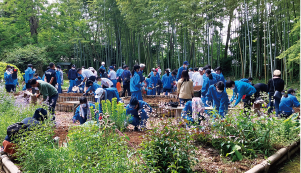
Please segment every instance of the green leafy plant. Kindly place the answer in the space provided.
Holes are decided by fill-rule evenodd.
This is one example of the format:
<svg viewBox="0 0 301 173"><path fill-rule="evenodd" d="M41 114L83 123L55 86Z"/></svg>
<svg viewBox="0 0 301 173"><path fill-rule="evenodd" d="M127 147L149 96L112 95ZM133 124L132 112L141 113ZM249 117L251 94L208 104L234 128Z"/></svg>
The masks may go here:
<svg viewBox="0 0 301 173"><path fill-rule="evenodd" d="M193 135L187 131L183 128L179 128L171 123L171 121L167 121L169 122L159 124L159 127L155 127L154 129L148 131L147 136L146 134L145 139L141 145L142 148L140 152L145 160L147 165L153 169L153 171L164 172L192 172L191 167L198 161L195 157L195 146L191 143L193 140Z"/></svg>
<svg viewBox="0 0 301 173"><path fill-rule="evenodd" d="M236 161L239 160L239 161L243 159L243 157L241 153L238 151L242 148L238 145L237 145L230 141L221 144L221 150L223 155L226 156L230 156L232 157L232 161Z"/></svg>

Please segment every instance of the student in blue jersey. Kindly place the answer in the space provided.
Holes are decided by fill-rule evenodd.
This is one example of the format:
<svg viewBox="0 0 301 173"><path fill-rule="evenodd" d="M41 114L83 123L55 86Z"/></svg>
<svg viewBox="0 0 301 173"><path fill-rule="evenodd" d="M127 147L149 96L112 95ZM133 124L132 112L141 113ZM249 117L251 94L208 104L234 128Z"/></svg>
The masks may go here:
<svg viewBox="0 0 301 173"><path fill-rule="evenodd" d="M172 76L167 68L166 70L165 68L165 73L162 77L162 80L161 80L163 84L163 92L165 92L165 95L170 95L168 94L172 92L173 80Z"/></svg>
<svg viewBox="0 0 301 173"><path fill-rule="evenodd" d="M63 73L61 69L61 67L59 64L57 67L56 74L58 89L57 87L58 93L62 93L62 88L61 87L63 84Z"/></svg>
<svg viewBox="0 0 301 173"><path fill-rule="evenodd" d="M35 72L34 77L36 80L42 80L42 78L36 73Z"/></svg>
<svg viewBox="0 0 301 173"><path fill-rule="evenodd" d="M131 73L128 69L128 66L126 65L124 65L123 68L124 69L120 77L123 83L123 90L122 97L125 97L126 90L128 94L128 96L131 96L130 87L130 80L132 76L131 77Z"/></svg>
<svg viewBox="0 0 301 173"><path fill-rule="evenodd" d="M76 68L75 64L74 66L73 64L71 68L68 72L69 86L67 93L71 92L73 87L76 86L75 83L76 78L77 80L78 74Z"/></svg>
<svg viewBox="0 0 301 173"><path fill-rule="evenodd" d="M148 87L153 89L152 90L150 94L151 95L156 95L157 87L159 78L157 74L157 71L155 70L153 70L153 75L151 75L149 85Z"/></svg>
<svg viewBox="0 0 301 173"><path fill-rule="evenodd" d="M84 87L85 87L84 83L81 82L83 82L83 78L80 76L78 76L75 80L75 86L78 86L79 88L79 93L83 93L84 91ZM77 93L77 91L74 92Z"/></svg>
<svg viewBox="0 0 301 173"><path fill-rule="evenodd" d="M183 66L182 66L178 69L177 78L176 76L176 81L177 81L181 78L182 72L183 70L187 70L189 64L188 61L184 61Z"/></svg>
<svg viewBox="0 0 301 173"><path fill-rule="evenodd" d="M31 87L28 83L29 80L33 78L33 74L34 74L36 70L34 69L33 68L32 64L28 64L28 67L25 71L25 77L26 89L30 89Z"/></svg>
<svg viewBox="0 0 301 173"><path fill-rule="evenodd" d="M234 81L230 80L226 82L226 88L231 88L233 91L233 95L230 101L231 104L235 99L237 96L237 99L235 103L229 106L231 107L235 107L241 100L244 94L245 95L246 95L245 99L243 99L245 112L248 111L245 109L250 109L251 107L251 103L255 100L251 100L251 96L256 93L257 90L251 85L248 83L240 81Z"/></svg>
<svg viewBox="0 0 301 173"><path fill-rule="evenodd" d="M106 62L102 62L100 68L98 69L98 73L100 73L100 69L101 69L105 70L102 72L106 72L105 63ZM104 76L99 76L102 77Z"/></svg>
<svg viewBox="0 0 301 173"><path fill-rule="evenodd" d="M49 83L50 84L56 88L57 81L55 69L55 64L51 62L49 65L50 69L45 72L45 82Z"/></svg>
<svg viewBox="0 0 301 173"><path fill-rule="evenodd" d="M286 118L288 117L294 112L293 107L300 107L300 103L297 99L295 95L295 90L291 88L286 92L288 93L284 95L281 100L280 103L279 107L281 116Z"/></svg>
<svg viewBox="0 0 301 173"><path fill-rule="evenodd" d="M209 65L204 66L206 67L208 67L206 68L210 70L213 77L217 82L222 80L220 78L220 75L216 74L211 68L211 65L207 64Z"/></svg>
<svg viewBox="0 0 301 173"><path fill-rule="evenodd" d="M204 79L201 91L201 94L203 103L206 103L207 100L206 99L206 95L210 86L215 84L216 83L217 83L216 79L214 79L210 69L207 68L205 72L205 77L206 75L205 81ZM205 104L205 106L209 106L206 104Z"/></svg>
<svg viewBox="0 0 301 173"><path fill-rule="evenodd" d="M86 91L84 95L88 95L88 92L91 91L92 91L95 96L95 91L99 88L101 88L101 86L91 80L89 80L88 79L87 84L89 87ZM97 102L97 99L95 99L95 102Z"/></svg>
<svg viewBox="0 0 301 173"><path fill-rule="evenodd" d="M12 77L13 70L12 70L11 66L8 65L6 68L7 68L4 74L5 83L5 87L7 92L13 92L14 90L15 85L15 81Z"/></svg>
<svg viewBox="0 0 301 173"><path fill-rule="evenodd" d="M219 81L223 82L225 87L226 87L226 81L222 72L222 71L221 67L217 67L215 70L216 74L219 75Z"/></svg>
<svg viewBox="0 0 301 173"><path fill-rule="evenodd" d="M150 84L150 79L151 75L149 75L146 79L145 77L144 84L148 87L146 88L147 94L148 95L152 95L152 88Z"/></svg>
<svg viewBox="0 0 301 173"><path fill-rule="evenodd" d="M139 65L135 65L132 71L132 78L130 80L130 89L132 98L134 96L139 100L143 100L142 97L141 89L143 86L143 84L141 82L140 77L138 73L140 69L140 66ZM145 87L147 87L146 84Z"/></svg>
<svg viewBox="0 0 301 173"><path fill-rule="evenodd" d="M147 121L149 116L148 117L147 112L151 113L152 111L152 109L149 104L143 101L139 100L134 96L132 96L130 102L126 107L126 115L131 116L129 119L130 124L131 124L136 127L133 129L136 131L140 130L139 129L139 125L141 130L145 128L146 124Z"/></svg>
<svg viewBox="0 0 301 173"><path fill-rule="evenodd" d="M225 114L226 115L228 108L229 101L227 93L225 89L225 86L223 82L221 81L220 81L215 84L210 86L207 93L206 94L206 104L211 106L224 118Z"/></svg>
<svg viewBox="0 0 301 173"><path fill-rule="evenodd" d="M102 100L109 100L111 103L113 98L117 98L117 102L120 102L121 100L119 96L119 94L116 88L112 87L113 88L108 88L102 89L104 88L98 88L95 92L95 97L97 100L97 102L101 103Z"/></svg>
<svg viewBox="0 0 301 173"><path fill-rule="evenodd" d="M91 107L94 109L95 109L95 105L92 103L88 102L86 97L81 97L79 101L80 101L80 105L76 108L75 114L72 119L74 124L77 120L78 122L79 120L80 124L84 124L87 120L91 120L92 118L93 113L94 115L95 120L98 120L98 113L91 112L90 106Z"/></svg>
<svg viewBox="0 0 301 173"><path fill-rule="evenodd" d="M124 70L123 70L122 66L121 68L120 66L116 72L117 79L119 79Z"/></svg>
<svg viewBox="0 0 301 173"><path fill-rule="evenodd" d="M245 82L251 84L252 84L252 82L253 78L251 77L247 78L240 79L240 81Z"/></svg>

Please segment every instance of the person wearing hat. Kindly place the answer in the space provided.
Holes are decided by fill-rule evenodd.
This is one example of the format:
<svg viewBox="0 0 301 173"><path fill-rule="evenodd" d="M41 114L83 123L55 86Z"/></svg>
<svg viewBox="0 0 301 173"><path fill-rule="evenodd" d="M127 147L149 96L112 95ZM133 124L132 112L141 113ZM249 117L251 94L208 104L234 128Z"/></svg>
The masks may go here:
<svg viewBox="0 0 301 173"><path fill-rule="evenodd" d="M294 113L293 107L300 107L300 103L297 99L295 95L295 90L291 88L287 91L287 92L281 99L279 107L279 109L281 116L286 118L290 116L293 112Z"/></svg>
<svg viewBox="0 0 301 173"><path fill-rule="evenodd" d="M124 65L123 68L124 69L123 72L120 77L123 83L123 88L122 97L125 97L126 90L127 92L129 97L130 95L131 97L130 86L130 80L132 76L130 71L128 70L128 66L126 65Z"/></svg>
<svg viewBox="0 0 301 173"><path fill-rule="evenodd" d="M228 105L229 101L227 93L225 89L224 83L221 81L220 81L215 84L210 86L207 93L206 94L206 104L213 107L219 114L220 115L224 118L228 109Z"/></svg>
<svg viewBox="0 0 301 173"><path fill-rule="evenodd" d="M36 70L34 69L33 68L32 64L28 64L28 67L25 71L25 78L26 88L27 90L31 88L31 87L28 83L29 80L32 79L34 74Z"/></svg>
<svg viewBox="0 0 301 173"><path fill-rule="evenodd" d="M224 83L225 89L226 87L226 81L222 72L222 68L221 67L217 67L215 70L215 72L218 76L219 74L219 81L225 82Z"/></svg>
<svg viewBox="0 0 301 173"><path fill-rule="evenodd" d="M84 124L87 120L91 120L92 118L92 114L95 114L95 120L98 120L98 113L91 112L91 106L94 110L95 109L95 105L93 103L89 102L88 102L86 97L81 97L79 101L80 101L80 105L76 108L75 114L72 119L74 124L77 120L78 122L79 120L80 124Z"/></svg>
<svg viewBox="0 0 301 173"><path fill-rule="evenodd" d="M282 94L281 94L284 89L284 80L281 79L281 71L279 70L275 70L273 73L273 78L268 81L269 99L270 106L268 110L268 113L271 113L275 106L276 117L277 116L278 116L280 112L279 110L279 106L281 99ZM278 95L279 93L279 97L274 97L274 94L277 92Z"/></svg>
<svg viewBox="0 0 301 173"><path fill-rule="evenodd" d="M68 72L69 86L67 93L72 92L72 89L75 85L76 87L75 80L77 79L78 75L76 68L75 64L74 66L73 64L71 68Z"/></svg>
<svg viewBox="0 0 301 173"><path fill-rule="evenodd" d="M23 137L23 133L27 131L32 131L34 126L38 125L43 123L46 118L47 120L47 112L46 110L42 108L39 108L35 110L33 117L28 117L22 120L21 122L22 124L25 128L20 129L18 135L22 134ZM6 153L13 154L16 152L14 148L16 140L14 140L20 136L15 136L7 134L3 142L3 152ZM9 125L8 129L13 126L16 124L14 124L10 126Z"/></svg>
<svg viewBox="0 0 301 173"><path fill-rule="evenodd" d="M140 64L140 71L139 69L138 74L140 77L140 82L142 82L146 79L143 77L143 73L145 68L145 64Z"/></svg>
<svg viewBox="0 0 301 173"><path fill-rule="evenodd" d="M202 100L206 107L210 106L208 105L207 104L206 95L210 86L215 84L217 83L216 79L213 78L213 74L212 74L210 69L206 69L205 74L206 77L204 81L203 82L202 88L201 90L201 94Z"/></svg>
<svg viewBox="0 0 301 173"><path fill-rule="evenodd" d="M62 88L61 87L63 84L63 71L61 70L61 66L59 65L57 66L56 75L58 86L58 90L57 88L58 92L58 93L62 93Z"/></svg>
<svg viewBox="0 0 301 173"><path fill-rule="evenodd" d="M84 95L84 96L89 94L87 93L91 91L92 91L94 95L96 95L95 91L99 88L100 88L102 87L98 84L90 80L88 80L87 83L88 87L89 86ZM95 102L97 102L97 100L95 97Z"/></svg>
<svg viewBox="0 0 301 173"><path fill-rule="evenodd" d="M240 102L244 95L246 95L245 98L244 100L243 98L245 112L245 114L247 110L245 109L250 109L251 107L251 102L253 102L253 100L251 100L251 96L256 93L257 90L250 84L245 82L239 81L234 81L230 80L226 82L226 88L231 88L233 91L233 95L230 101L231 104L236 98L236 102L234 104L230 105L230 107L234 107Z"/></svg>
<svg viewBox="0 0 301 173"><path fill-rule="evenodd" d="M114 68L115 67L111 66L109 67L110 71L108 75L109 79L113 82L113 87L117 88L116 87L117 81L116 71L115 73Z"/></svg>
<svg viewBox="0 0 301 173"><path fill-rule="evenodd" d="M39 94L36 95L37 99L40 95L43 95L43 100L46 101L47 101L47 105L49 106L49 110L50 112L53 116L52 120L55 120L55 110L56 104L58 97L58 93L55 87L54 87L48 83L44 81L34 79L30 79L28 82L31 86L32 87L38 87L39 90Z"/></svg>
<svg viewBox="0 0 301 173"><path fill-rule="evenodd" d="M189 64L188 61L184 61L183 66L178 69L178 71L176 81L177 81L181 78L182 72L183 70L187 70Z"/></svg>
<svg viewBox="0 0 301 173"><path fill-rule="evenodd" d="M97 100L97 102L101 103L101 100L106 100L104 101L109 100L111 103L113 98L117 98L117 102L120 102L121 100L119 96L119 94L116 88L108 88L102 89L104 88L98 88L95 92L95 97Z"/></svg>
<svg viewBox="0 0 301 173"><path fill-rule="evenodd" d="M135 65L132 71L132 78L130 80L130 89L132 98L134 96L139 100L143 100L142 96L141 89L143 86L143 85L141 81L140 75L139 74L140 66L136 65ZM147 87L145 84L144 86ZM144 82L144 79L143 80Z"/></svg>
<svg viewBox="0 0 301 173"><path fill-rule="evenodd" d="M140 130L139 129L139 125L141 130L145 128L148 117L147 112L151 113L152 111L152 109L149 104L143 101L139 100L134 96L132 96L130 102L126 107L126 115L131 116L129 119L130 124L131 124L136 127L133 129L136 131Z"/></svg>
<svg viewBox="0 0 301 173"><path fill-rule="evenodd" d="M240 81L245 82L251 84L252 84L252 82L253 78L251 77L247 78L240 79Z"/></svg>
<svg viewBox="0 0 301 173"><path fill-rule="evenodd" d="M12 77L12 72L13 74L12 68L8 65L6 70L4 74L5 86L7 92L13 92L15 87L15 81Z"/></svg>
<svg viewBox="0 0 301 173"><path fill-rule="evenodd" d="M101 69L105 70L103 71L106 72L105 63L106 62L102 62L100 67L97 72L100 73L100 69Z"/></svg>
<svg viewBox="0 0 301 173"><path fill-rule="evenodd" d="M165 73L162 77L162 80L161 80L163 83L163 92L165 92L165 95L169 95L167 94L171 93L172 88L173 84L173 80L172 75L171 75L169 70L167 69L165 69Z"/></svg>

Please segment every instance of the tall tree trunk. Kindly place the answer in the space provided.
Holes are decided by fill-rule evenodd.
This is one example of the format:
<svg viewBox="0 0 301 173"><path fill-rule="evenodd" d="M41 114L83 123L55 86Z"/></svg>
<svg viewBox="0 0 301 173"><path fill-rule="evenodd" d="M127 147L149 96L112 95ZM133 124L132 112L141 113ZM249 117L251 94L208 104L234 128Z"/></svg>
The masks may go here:
<svg viewBox="0 0 301 173"><path fill-rule="evenodd" d="M224 58L227 58L227 53L229 44L228 46L230 38L230 36L231 24L233 16L234 9L231 9L230 12L230 17L227 29L227 35L225 49L224 54Z"/></svg>

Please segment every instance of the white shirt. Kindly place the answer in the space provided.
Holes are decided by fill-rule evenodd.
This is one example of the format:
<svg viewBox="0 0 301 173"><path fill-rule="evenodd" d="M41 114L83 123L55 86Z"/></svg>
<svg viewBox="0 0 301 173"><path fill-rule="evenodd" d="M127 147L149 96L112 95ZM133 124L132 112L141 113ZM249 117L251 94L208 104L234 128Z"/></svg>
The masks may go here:
<svg viewBox="0 0 301 173"><path fill-rule="evenodd" d="M188 74L189 74L189 78L192 79L192 75L195 73L193 71L189 71Z"/></svg>
<svg viewBox="0 0 301 173"><path fill-rule="evenodd" d="M107 87L111 87L113 84L114 83L110 80L106 78L101 78L101 84L106 86ZM109 84L108 85L108 83L109 83Z"/></svg>
<svg viewBox="0 0 301 173"><path fill-rule="evenodd" d="M194 72L192 75L191 79L194 81L196 80L196 76L201 73L198 72Z"/></svg>
<svg viewBox="0 0 301 173"><path fill-rule="evenodd" d="M112 80L116 80L116 76L117 78L116 73L115 71L111 69L108 75L108 77Z"/></svg>
<svg viewBox="0 0 301 173"><path fill-rule="evenodd" d="M93 72L87 69L83 70L82 71L82 76L85 78L89 78L90 76L94 76Z"/></svg>
<svg viewBox="0 0 301 173"><path fill-rule="evenodd" d="M193 82L193 86L199 86L203 85L203 76L198 72L199 73L195 75L194 74L195 78Z"/></svg>
<svg viewBox="0 0 301 173"><path fill-rule="evenodd" d="M158 72L160 76L161 74L161 69L158 69Z"/></svg>

